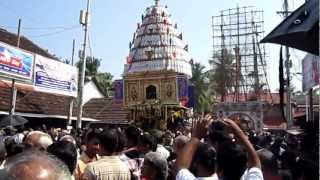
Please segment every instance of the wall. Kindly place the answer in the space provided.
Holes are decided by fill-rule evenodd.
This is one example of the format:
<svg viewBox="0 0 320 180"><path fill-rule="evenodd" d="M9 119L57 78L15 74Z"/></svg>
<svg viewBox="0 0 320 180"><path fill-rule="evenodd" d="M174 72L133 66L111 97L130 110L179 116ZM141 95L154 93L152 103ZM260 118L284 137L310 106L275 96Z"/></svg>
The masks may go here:
<svg viewBox="0 0 320 180"><path fill-rule="evenodd" d="M130 75L124 77L124 100L125 106L128 106L148 103L148 100L146 100L146 88L150 85L154 85L157 89L157 99L163 104L178 104L177 91L176 73L171 74L169 73L163 74L165 73L150 73L146 74Z"/></svg>

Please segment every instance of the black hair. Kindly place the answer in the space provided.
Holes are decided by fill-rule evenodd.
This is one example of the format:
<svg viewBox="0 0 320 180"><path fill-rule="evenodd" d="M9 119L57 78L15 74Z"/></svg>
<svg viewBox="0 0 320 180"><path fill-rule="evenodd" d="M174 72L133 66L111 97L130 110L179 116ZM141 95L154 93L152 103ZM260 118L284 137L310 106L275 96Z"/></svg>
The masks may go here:
<svg viewBox="0 0 320 180"><path fill-rule="evenodd" d="M118 135L118 133L116 129L105 129L104 131L100 133L99 138L101 145L104 149L106 151L109 153L113 153L117 151L119 142Z"/></svg>
<svg viewBox="0 0 320 180"><path fill-rule="evenodd" d="M141 135L140 131L137 127L133 126L130 126L126 128L124 132L126 136L126 138L132 142L133 143L132 146L137 146Z"/></svg>
<svg viewBox="0 0 320 180"><path fill-rule="evenodd" d="M60 159L60 160L66 164L71 174L73 174L74 171L76 167L77 159L77 153L75 145L73 143L66 141L58 141L54 143L47 148L47 152L48 152Z"/></svg>
<svg viewBox="0 0 320 180"><path fill-rule="evenodd" d="M11 127L6 127L4 130L6 136L13 136L14 135L13 128Z"/></svg>
<svg viewBox="0 0 320 180"><path fill-rule="evenodd" d="M118 138L118 146L116 151L118 152L122 152L125 147L127 139L126 138L126 137L123 132L119 129L117 130Z"/></svg>
<svg viewBox="0 0 320 180"><path fill-rule="evenodd" d="M22 125L16 127L18 133L23 133L24 129L24 126Z"/></svg>
<svg viewBox="0 0 320 180"><path fill-rule="evenodd" d="M216 143L220 144L226 142L226 141L231 142L231 138L226 133L224 126L221 122L213 122L215 123L211 123L209 127L209 138L212 143Z"/></svg>
<svg viewBox="0 0 320 180"><path fill-rule="evenodd" d="M142 135L140 139L140 144L143 145L149 145L152 151L156 151L157 145L157 143L155 137L150 134L146 133Z"/></svg>
<svg viewBox="0 0 320 180"><path fill-rule="evenodd" d="M95 138L97 138L98 140L100 132L99 131L95 129L92 129L88 131L86 135L86 142L88 142Z"/></svg>
<svg viewBox="0 0 320 180"><path fill-rule="evenodd" d="M25 148L24 144L19 144L15 143L13 139L11 138L9 138L4 141L6 142L4 142L7 155L7 158L11 157L23 152L25 149Z"/></svg>
<svg viewBox="0 0 320 180"><path fill-rule="evenodd" d="M216 161L216 157L217 155L216 151L213 146L210 145L205 143L200 143L194 156L194 162L196 162L209 172L212 174L215 173L216 166L215 168Z"/></svg>
<svg viewBox="0 0 320 180"><path fill-rule="evenodd" d="M223 172L223 179L226 180L240 180L240 179L244 172L246 168L247 160L246 152L244 150L240 145L232 143L233 142L226 142L222 144L221 144L218 151L217 158L217 162L218 170Z"/></svg>

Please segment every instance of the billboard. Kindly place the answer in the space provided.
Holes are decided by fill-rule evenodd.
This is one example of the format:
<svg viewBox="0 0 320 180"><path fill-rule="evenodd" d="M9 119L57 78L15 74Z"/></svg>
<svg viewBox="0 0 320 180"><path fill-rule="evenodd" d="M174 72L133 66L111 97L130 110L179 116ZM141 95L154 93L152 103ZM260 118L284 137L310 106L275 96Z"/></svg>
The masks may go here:
<svg viewBox="0 0 320 180"><path fill-rule="evenodd" d="M34 87L36 91L39 91L51 93L63 95L76 97L78 89L77 88L78 73L77 68L67 64L54 60L39 55L35 55L35 62Z"/></svg>
<svg viewBox="0 0 320 180"><path fill-rule="evenodd" d="M302 68L303 80L302 87L303 91L307 91L314 87L315 86L320 84L320 58L311 54L307 54L303 60L302 63Z"/></svg>
<svg viewBox="0 0 320 180"><path fill-rule="evenodd" d="M16 78L26 80L30 80L32 79L33 69L34 59L34 55L32 54L15 47L2 43L0 43L0 73L6 76L13 77L11 78Z"/></svg>

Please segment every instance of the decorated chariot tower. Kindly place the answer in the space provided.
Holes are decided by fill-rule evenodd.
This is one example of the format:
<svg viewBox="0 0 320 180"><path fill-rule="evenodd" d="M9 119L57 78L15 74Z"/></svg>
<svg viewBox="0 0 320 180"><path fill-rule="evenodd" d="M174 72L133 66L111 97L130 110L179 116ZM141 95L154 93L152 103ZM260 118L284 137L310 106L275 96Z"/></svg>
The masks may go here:
<svg viewBox="0 0 320 180"><path fill-rule="evenodd" d="M183 40L182 34L178 29L177 24L172 22L166 6L159 5L159 0L155 0L155 4L147 8L145 12L141 17L142 22L137 24L137 28L133 35L133 39L129 44L130 51L125 66L124 64L123 80L116 82L118 86L123 87L122 92L116 92L116 98L122 98L124 106L131 110L130 119L141 125L146 125L155 128L165 129L172 121L173 114L180 112L180 117L188 107L189 98L190 94L188 81L191 77L192 73L191 66L191 59L188 54L188 46Z"/></svg>

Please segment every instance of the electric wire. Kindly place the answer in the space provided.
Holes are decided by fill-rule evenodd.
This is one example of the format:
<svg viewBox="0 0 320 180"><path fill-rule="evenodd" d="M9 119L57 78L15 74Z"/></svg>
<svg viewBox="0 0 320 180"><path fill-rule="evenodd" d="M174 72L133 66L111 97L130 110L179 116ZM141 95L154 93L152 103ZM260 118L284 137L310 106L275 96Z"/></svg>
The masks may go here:
<svg viewBox="0 0 320 180"><path fill-rule="evenodd" d="M29 36L33 38L45 37L54 35L64 33L64 32L76 29L78 29L81 27L77 25L76 26L68 27L70 28L65 28L65 29L52 32L41 34L39 35Z"/></svg>
<svg viewBox="0 0 320 180"><path fill-rule="evenodd" d="M69 25L67 26L57 26L41 27L26 27L22 26L21 29L26 30L39 31L54 30L64 30L70 28L72 28L79 25ZM10 26L11 25L7 26L0 26L0 28L7 29L15 29L19 28L16 26Z"/></svg>
<svg viewBox="0 0 320 180"><path fill-rule="evenodd" d="M90 32L88 32L88 45L90 56L91 57L93 57L93 52L91 44L91 39Z"/></svg>

